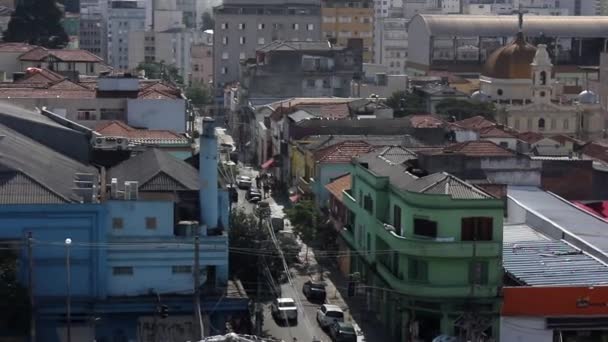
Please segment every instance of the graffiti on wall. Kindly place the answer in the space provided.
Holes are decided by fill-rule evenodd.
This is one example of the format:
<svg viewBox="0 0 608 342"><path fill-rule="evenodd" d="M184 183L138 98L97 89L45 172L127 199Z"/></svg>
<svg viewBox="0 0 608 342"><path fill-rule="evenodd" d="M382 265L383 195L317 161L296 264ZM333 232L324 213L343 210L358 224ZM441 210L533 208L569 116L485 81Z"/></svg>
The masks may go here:
<svg viewBox="0 0 608 342"><path fill-rule="evenodd" d="M156 318L152 316L138 317L137 336L137 342L181 342L191 340L193 336L193 321L192 316L176 316L164 318Z"/></svg>

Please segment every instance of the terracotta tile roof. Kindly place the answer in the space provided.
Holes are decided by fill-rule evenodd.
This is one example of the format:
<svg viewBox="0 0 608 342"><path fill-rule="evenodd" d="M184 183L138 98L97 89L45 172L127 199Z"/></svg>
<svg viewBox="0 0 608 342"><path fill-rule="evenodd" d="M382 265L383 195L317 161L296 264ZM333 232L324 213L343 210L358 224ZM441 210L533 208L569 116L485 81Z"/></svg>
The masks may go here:
<svg viewBox="0 0 608 342"><path fill-rule="evenodd" d="M463 154L467 156L474 157L481 157L514 156L514 153L498 145L493 142L485 140L479 140L477 141L469 141L455 144L444 148L439 154L458 153Z"/></svg>
<svg viewBox="0 0 608 342"><path fill-rule="evenodd" d="M324 187L337 199L342 202L343 194L343 190L351 190L351 174L347 174L335 179Z"/></svg>
<svg viewBox="0 0 608 342"><path fill-rule="evenodd" d="M473 130L478 130L482 128L490 127L496 125L495 123L486 119L482 116L477 115L473 117L454 122L454 124L458 125L458 126Z"/></svg>
<svg viewBox="0 0 608 342"><path fill-rule="evenodd" d="M152 89L153 90L148 90L142 91L136 96L140 99L176 99L175 95L158 90Z"/></svg>
<svg viewBox="0 0 608 342"><path fill-rule="evenodd" d="M73 50L55 49L51 50L41 47L37 47L25 53L19 57L20 60L25 61L41 61L45 60L48 56L52 56L62 61L69 62L86 62L99 63L104 61L101 58L88 51L84 50Z"/></svg>
<svg viewBox="0 0 608 342"><path fill-rule="evenodd" d="M522 140L531 144L535 143L539 141L545 137L541 134L536 132L526 131L528 132L523 132L516 135L518 139Z"/></svg>
<svg viewBox="0 0 608 342"><path fill-rule="evenodd" d="M172 144L187 145L189 142L187 138L182 135L169 130L151 130L134 128L121 121L109 121L95 127L95 131L104 136L119 136L124 137L135 143L146 144L164 144L162 145Z"/></svg>
<svg viewBox="0 0 608 342"><path fill-rule="evenodd" d="M437 128L444 127L447 123L436 115L430 114L417 114L415 115L411 115L407 117L410 121L412 127L417 128Z"/></svg>
<svg viewBox="0 0 608 342"><path fill-rule="evenodd" d="M26 70L26 74L24 78L13 83L25 84L30 83L51 83L63 80L66 78L59 74L44 68L29 68Z"/></svg>
<svg viewBox="0 0 608 342"><path fill-rule="evenodd" d="M549 137L549 138L558 142L563 145L567 142L570 142L574 144L583 144L583 142L579 140L563 134L556 134L558 135L553 135Z"/></svg>
<svg viewBox="0 0 608 342"><path fill-rule="evenodd" d="M588 143L582 147L581 152L586 155L590 157L604 162L608 162L608 143L594 141Z"/></svg>
<svg viewBox="0 0 608 342"><path fill-rule="evenodd" d="M310 105L333 104L340 104L352 102L357 99L349 98L306 98L302 97L300 98L292 98L271 103L269 106L274 110L280 107L290 107L300 105Z"/></svg>
<svg viewBox="0 0 608 342"><path fill-rule="evenodd" d="M36 46L31 45L24 43L3 43L1 44L0 45L0 52L19 52L24 53L36 48Z"/></svg>
<svg viewBox="0 0 608 342"><path fill-rule="evenodd" d="M350 112L349 107L347 103L342 103L338 104L300 104L293 107L300 109L302 109L318 117L329 119L344 119L350 117Z"/></svg>
<svg viewBox="0 0 608 342"><path fill-rule="evenodd" d="M353 157L356 157L363 154L368 153L374 149L374 147L368 143L363 141L345 141L320 150L314 153L315 159L317 162L324 163L347 163L351 161Z"/></svg>
<svg viewBox="0 0 608 342"><path fill-rule="evenodd" d="M65 98L86 99L95 98L96 96L95 92L90 90L63 90L43 89L28 87L23 88L0 88L0 98Z"/></svg>
<svg viewBox="0 0 608 342"><path fill-rule="evenodd" d="M66 79L59 81L49 86L48 89L59 90L90 90L90 89L80 84L76 83L73 82L67 79Z"/></svg>
<svg viewBox="0 0 608 342"><path fill-rule="evenodd" d="M485 138L514 138L514 136L508 132L503 128L496 126L488 126L490 127L485 127L480 129L479 131L480 137Z"/></svg>
<svg viewBox="0 0 608 342"><path fill-rule="evenodd" d="M162 92L179 96L181 92L180 91L179 89L175 87L162 82L163 81L155 81L152 83L148 82L148 80L140 80L140 91L149 91L153 90L162 91Z"/></svg>

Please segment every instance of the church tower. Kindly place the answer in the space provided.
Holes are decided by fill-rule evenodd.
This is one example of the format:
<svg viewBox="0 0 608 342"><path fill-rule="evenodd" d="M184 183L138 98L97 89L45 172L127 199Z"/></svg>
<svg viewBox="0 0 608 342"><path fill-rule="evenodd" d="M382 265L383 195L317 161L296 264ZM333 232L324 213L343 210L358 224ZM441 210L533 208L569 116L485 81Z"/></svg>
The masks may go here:
<svg viewBox="0 0 608 342"><path fill-rule="evenodd" d="M545 44L538 44L536 52L533 61L531 64L532 74L532 85L533 103L549 103L553 95L553 87L554 81L552 75L553 64L552 64Z"/></svg>

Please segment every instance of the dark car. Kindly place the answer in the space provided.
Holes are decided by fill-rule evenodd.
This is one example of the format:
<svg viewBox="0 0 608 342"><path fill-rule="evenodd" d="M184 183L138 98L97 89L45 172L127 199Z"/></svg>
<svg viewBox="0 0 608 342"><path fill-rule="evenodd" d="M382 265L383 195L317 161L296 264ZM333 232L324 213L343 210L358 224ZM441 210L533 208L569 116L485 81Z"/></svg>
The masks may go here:
<svg viewBox="0 0 608 342"><path fill-rule="evenodd" d="M336 322L330 326L329 334L333 342L357 342L357 335L353 326L351 323L340 322Z"/></svg>
<svg viewBox="0 0 608 342"><path fill-rule="evenodd" d="M325 302L326 296L325 284L314 282L310 280L303 284L303 292L306 297L310 300L316 300L321 302Z"/></svg>
<svg viewBox="0 0 608 342"><path fill-rule="evenodd" d="M262 195L261 193L258 189L254 188L251 188L247 190L245 197L247 201L252 202L258 202L262 199Z"/></svg>

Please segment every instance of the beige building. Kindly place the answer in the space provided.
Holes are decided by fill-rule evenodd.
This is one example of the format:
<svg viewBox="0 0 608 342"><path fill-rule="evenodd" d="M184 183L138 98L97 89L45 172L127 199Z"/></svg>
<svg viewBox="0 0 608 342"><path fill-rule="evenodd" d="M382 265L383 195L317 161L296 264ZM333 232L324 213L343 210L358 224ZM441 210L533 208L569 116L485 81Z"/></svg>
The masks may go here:
<svg viewBox="0 0 608 342"><path fill-rule="evenodd" d="M198 44L192 46L191 53L191 65L192 75L191 82L194 83L204 84L208 84L212 85L213 81L213 46L210 44Z"/></svg>
<svg viewBox="0 0 608 342"><path fill-rule="evenodd" d="M571 101L563 96L563 87L554 77L553 65L545 44L534 46L526 42L524 35L520 32L514 41L495 51L487 60L480 78L481 90L473 94L472 99L479 101L494 101L498 108L498 121L517 130L535 132L549 135L562 134L583 139L590 139L602 136L605 126L602 110L597 96L593 91L585 89Z"/></svg>
<svg viewBox="0 0 608 342"><path fill-rule="evenodd" d="M322 6L321 10L322 20L321 28L323 37L329 39L335 39L337 45L345 47L349 38L361 38L363 41L363 61L367 63L372 63L374 56L374 5L372 1L365 0L361 1L337 0L327 0L322 2Z"/></svg>

